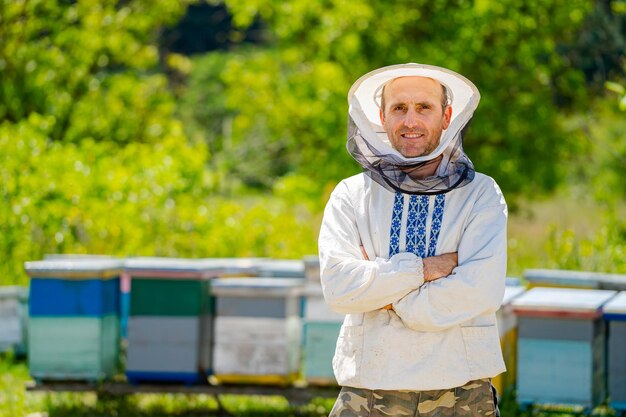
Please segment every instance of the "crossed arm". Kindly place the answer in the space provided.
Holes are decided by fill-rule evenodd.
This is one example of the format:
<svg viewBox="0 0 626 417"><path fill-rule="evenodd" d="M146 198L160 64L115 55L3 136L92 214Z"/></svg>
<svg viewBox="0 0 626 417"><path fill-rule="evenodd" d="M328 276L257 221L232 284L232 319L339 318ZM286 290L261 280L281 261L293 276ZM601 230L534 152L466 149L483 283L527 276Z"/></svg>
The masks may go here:
<svg viewBox="0 0 626 417"><path fill-rule="evenodd" d="M423 265L423 270L424 282L428 282L449 276L457 265L458 267L458 256L457 252L453 252L425 258L422 259ZM387 304L382 308L388 310L393 310L393 304ZM369 259L363 247L360 248L366 260L370 260Z"/></svg>
<svg viewBox="0 0 626 417"><path fill-rule="evenodd" d="M393 309L407 327L420 331L437 331L466 322L484 313L496 311L502 300L506 267L506 205L493 198L471 213L463 227L462 235L455 251L431 257L420 258L411 253L399 253L387 259L383 258L367 259L359 245L360 235L353 215L354 211L343 194L328 204L320 234L320 257L322 269L322 284L326 300L332 309L341 313L365 313L386 308Z"/></svg>

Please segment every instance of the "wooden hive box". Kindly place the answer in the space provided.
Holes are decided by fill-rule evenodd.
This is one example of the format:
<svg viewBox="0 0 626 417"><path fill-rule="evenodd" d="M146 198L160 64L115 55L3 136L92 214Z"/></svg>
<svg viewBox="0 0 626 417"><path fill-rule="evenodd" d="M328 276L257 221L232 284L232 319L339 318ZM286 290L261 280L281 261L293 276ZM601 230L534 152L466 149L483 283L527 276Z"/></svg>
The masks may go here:
<svg viewBox="0 0 626 417"><path fill-rule="evenodd" d="M36 262L27 262L24 267L30 277L28 355L30 375L37 380L81 380L96 381L112 377L118 371L120 346L119 293L121 266L120 261L89 259L75 260L52 259Z"/></svg>
<svg viewBox="0 0 626 417"><path fill-rule="evenodd" d="M606 393L605 346L605 338L606 332L601 310L602 305L615 295L615 291L536 287L514 299L512 304L518 317L517 399L520 404L569 404L592 408L604 401Z"/></svg>
<svg viewBox="0 0 626 417"><path fill-rule="evenodd" d="M125 262L125 273L130 279L130 303L127 335L128 345L126 355L126 376L130 383L163 382L174 382L189 384L205 382L206 376L212 372L211 363L212 330L213 318L213 301L209 291L211 279L219 275L222 270L219 265L199 259L161 258L147 258L129 258Z"/></svg>
<svg viewBox="0 0 626 417"><path fill-rule="evenodd" d="M222 383L251 383L288 384L298 377L300 358L301 324L301 312L300 291L304 283L304 278L229 278L214 280L212 288L216 303L216 312L213 357L214 381Z"/></svg>
<svg viewBox="0 0 626 417"><path fill-rule="evenodd" d="M0 289L0 352L12 351L18 355L22 355L26 354L27 339L28 293L28 288L17 286L2 286Z"/></svg>
<svg viewBox="0 0 626 417"><path fill-rule="evenodd" d="M308 384L317 385L337 385L332 368L332 361L335 351L336 342L345 316L331 310L324 299L320 283L308 281L303 293L305 300L303 335L303 377Z"/></svg>
<svg viewBox="0 0 626 417"><path fill-rule="evenodd" d="M513 390L515 386L516 376L517 348L517 318L511 305L512 300L523 293L526 289L521 286L507 286L505 288L505 294L500 309L496 312L497 323L503 355L507 371L493 378L492 382L497 391L501 396Z"/></svg>
<svg viewBox="0 0 626 417"><path fill-rule="evenodd" d="M616 410L626 411L626 291L622 291L615 297L604 305L604 315L605 319L608 323L608 359L607 363L608 371L608 388L610 405Z"/></svg>

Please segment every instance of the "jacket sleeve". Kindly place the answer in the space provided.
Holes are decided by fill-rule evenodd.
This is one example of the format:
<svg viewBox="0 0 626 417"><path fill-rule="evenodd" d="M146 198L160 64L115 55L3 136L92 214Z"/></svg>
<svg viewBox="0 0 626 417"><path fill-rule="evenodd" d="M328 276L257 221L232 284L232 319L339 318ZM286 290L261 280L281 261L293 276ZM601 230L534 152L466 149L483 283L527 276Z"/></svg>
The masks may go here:
<svg viewBox="0 0 626 417"><path fill-rule="evenodd" d="M361 250L361 241L354 209L346 184L341 182L333 192L325 209L319 237L320 272L323 291L326 301L333 310L343 314L368 312L381 308L398 300L423 284L422 259L411 253L399 253L388 259L376 258L372 260L366 260Z"/></svg>
<svg viewBox="0 0 626 417"><path fill-rule="evenodd" d="M458 265L449 276L426 283L393 304L393 308L406 326L417 331L438 331L466 322L486 313L497 311L502 301L505 288L507 245L506 237L507 207L500 193L495 205L493 199L487 205L481 206L476 204L470 215L458 247Z"/></svg>

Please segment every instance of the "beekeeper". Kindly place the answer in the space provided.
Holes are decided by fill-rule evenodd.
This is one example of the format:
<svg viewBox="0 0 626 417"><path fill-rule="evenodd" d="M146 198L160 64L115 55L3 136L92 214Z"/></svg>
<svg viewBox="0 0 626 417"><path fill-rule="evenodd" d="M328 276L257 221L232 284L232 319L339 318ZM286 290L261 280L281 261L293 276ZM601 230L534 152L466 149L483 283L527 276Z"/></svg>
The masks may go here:
<svg viewBox="0 0 626 417"><path fill-rule="evenodd" d="M326 207L319 237L321 278L325 299L333 310L346 314L337 342L333 365L336 378L342 389L330 416L499 416L496 395L490 379L505 370L494 314L501 304L505 288L507 207L500 189L492 178L476 172L462 145L462 138L480 98L477 88L466 78L448 69L418 64L404 64L381 68L364 75L354 83L348 94L349 108L348 151L364 167L364 172L341 181L332 193Z"/></svg>

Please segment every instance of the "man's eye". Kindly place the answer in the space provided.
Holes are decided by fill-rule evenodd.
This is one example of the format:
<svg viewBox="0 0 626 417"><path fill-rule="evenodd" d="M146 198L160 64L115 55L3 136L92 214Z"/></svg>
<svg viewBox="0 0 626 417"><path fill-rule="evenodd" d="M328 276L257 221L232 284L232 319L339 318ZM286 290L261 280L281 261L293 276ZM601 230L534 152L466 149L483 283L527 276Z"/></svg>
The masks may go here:
<svg viewBox="0 0 626 417"><path fill-rule="evenodd" d="M398 105L394 107L393 110L396 111L400 111L404 110L404 106L400 105Z"/></svg>

